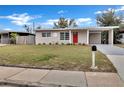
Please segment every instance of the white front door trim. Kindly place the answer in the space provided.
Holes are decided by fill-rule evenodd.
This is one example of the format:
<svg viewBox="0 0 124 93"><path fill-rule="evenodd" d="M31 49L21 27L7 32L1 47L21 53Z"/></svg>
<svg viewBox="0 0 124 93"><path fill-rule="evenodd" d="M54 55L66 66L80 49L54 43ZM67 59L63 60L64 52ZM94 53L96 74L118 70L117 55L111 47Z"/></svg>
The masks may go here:
<svg viewBox="0 0 124 93"><path fill-rule="evenodd" d="M69 30L69 43L72 43L72 36L71 38L72 34L71 36L71 30Z"/></svg>

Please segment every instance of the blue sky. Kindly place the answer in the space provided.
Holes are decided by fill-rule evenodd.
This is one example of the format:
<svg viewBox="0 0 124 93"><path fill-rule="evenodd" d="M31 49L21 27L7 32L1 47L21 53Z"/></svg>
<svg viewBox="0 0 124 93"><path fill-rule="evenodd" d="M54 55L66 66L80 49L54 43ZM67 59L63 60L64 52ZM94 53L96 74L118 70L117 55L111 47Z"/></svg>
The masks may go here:
<svg viewBox="0 0 124 93"><path fill-rule="evenodd" d="M62 5L64 6L56 5L37 5L18 5L0 5L0 29L7 30L23 30L23 25L25 24L32 25L32 22L34 22L36 26L40 25L41 26L44 28L48 28L53 27L53 22L56 22L60 17L64 17L69 19L74 18L76 21L79 27L90 26L96 26L96 21L95 19L97 14L101 14L102 13L107 11L105 10L114 9L115 9L117 13L122 12L124 12L124 6L112 5L107 5L109 6L103 5L92 5L94 6L88 5L83 5L81 6L77 5L71 6L73 5Z"/></svg>

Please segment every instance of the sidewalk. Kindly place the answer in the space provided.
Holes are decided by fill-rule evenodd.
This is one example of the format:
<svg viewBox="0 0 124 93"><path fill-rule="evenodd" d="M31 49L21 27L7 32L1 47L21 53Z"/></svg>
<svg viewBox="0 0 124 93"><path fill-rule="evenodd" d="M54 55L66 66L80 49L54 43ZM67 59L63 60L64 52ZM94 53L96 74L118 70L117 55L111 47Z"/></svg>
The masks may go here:
<svg viewBox="0 0 124 93"><path fill-rule="evenodd" d="M116 86L117 87L124 86L118 75L115 73L92 72L74 71L68 71L52 70L34 69L22 68L10 67L6 67L0 66L0 84L4 84L0 86L34 86L51 87L88 87L86 86L91 87L89 86L96 87L112 87ZM6 84L8 85L3 85Z"/></svg>
<svg viewBox="0 0 124 93"><path fill-rule="evenodd" d="M1 44L0 42L0 47L6 46L8 44Z"/></svg>

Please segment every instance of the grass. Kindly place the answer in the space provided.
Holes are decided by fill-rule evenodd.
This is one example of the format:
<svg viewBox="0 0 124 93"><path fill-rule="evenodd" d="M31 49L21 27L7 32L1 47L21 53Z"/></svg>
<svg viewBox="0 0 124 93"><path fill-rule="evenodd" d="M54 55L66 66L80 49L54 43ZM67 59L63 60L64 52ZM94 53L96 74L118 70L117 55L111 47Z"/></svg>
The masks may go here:
<svg viewBox="0 0 124 93"><path fill-rule="evenodd" d="M97 51L96 54L96 64L98 67L98 69L96 70L92 70L90 69L91 65L91 49L89 46L73 45L7 45L9 46L1 47L0 48L0 65L11 65L28 66L34 66L44 68L52 69L67 70L85 71L94 71L111 72L116 72L115 68L113 66L109 60L108 60L106 56L101 53Z"/></svg>

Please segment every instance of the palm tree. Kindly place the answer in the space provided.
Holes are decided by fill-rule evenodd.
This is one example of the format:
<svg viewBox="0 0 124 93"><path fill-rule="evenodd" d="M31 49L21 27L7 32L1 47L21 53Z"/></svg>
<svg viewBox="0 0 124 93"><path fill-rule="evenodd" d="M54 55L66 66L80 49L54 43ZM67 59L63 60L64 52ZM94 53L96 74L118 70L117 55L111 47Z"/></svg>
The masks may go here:
<svg viewBox="0 0 124 93"><path fill-rule="evenodd" d="M77 27L77 25L75 21L75 19L71 19L69 22L69 27Z"/></svg>
<svg viewBox="0 0 124 93"><path fill-rule="evenodd" d="M77 27L77 25L74 19L69 20L65 18L59 18L58 22L54 22L54 28L60 28L73 27Z"/></svg>

